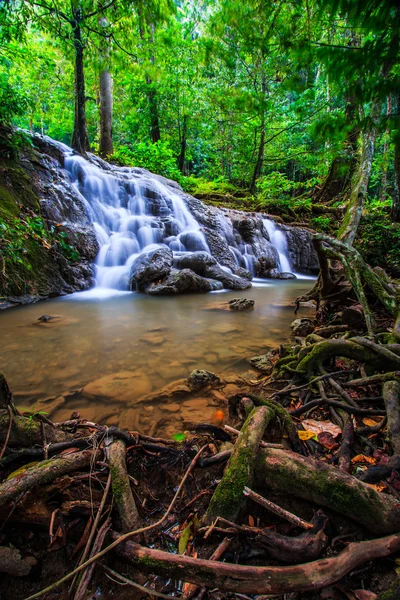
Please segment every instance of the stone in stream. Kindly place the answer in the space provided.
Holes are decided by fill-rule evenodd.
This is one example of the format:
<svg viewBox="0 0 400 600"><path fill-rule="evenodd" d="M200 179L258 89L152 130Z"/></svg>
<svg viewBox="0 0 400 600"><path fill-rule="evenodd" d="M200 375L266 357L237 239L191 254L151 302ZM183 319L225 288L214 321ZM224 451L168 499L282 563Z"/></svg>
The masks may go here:
<svg viewBox="0 0 400 600"><path fill-rule="evenodd" d="M274 363L272 359L276 356L277 350L275 349L263 355L254 356L248 360L252 367L268 375L272 373Z"/></svg>
<svg viewBox="0 0 400 600"><path fill-rule="evenodd" d="M141 371L122 371L102 377L86 385L83 389L83 396L93 399L98 398L102 398L123 403L128 403L132 402L136 399L147 394L151 391L152 387L150 380Z"/></svg>
<svg viewBox="0 0 400 600"><path fill-rule="evenodd" d="M162 280L169 275L172 266L173 254L169 248L165 247L166 248L159 248L151 252L139 255L133 262L130 273L130 287L135 290L142 291L153 282Z"/></svg>
<svg viewBox="0 0 400 600"><path fill-rule="evenodd" d="M294 279L298 278L293 273L287 272L280 272L278 278L282 280Z"/></svg>
<svg viewBox="0 0 400 600"><path fill-rule="evenodd" d="M146 286L145 290L148 295L173 295L182 293L199 292L206 292L221 289L222 285L218 281L213 282L197 274L189 269L184 269L180 271L173 269L168 276L168 277L160 282L154 282Z"/></svg>
<svg viewBox="0 0 400 600"><path fill-rule="evenodd" d="M198 390L204 387L211 385L215 385L220 383L220 379L218 376L211 372L203 370L193 370L189 376L187 380L189 387L193 390Z"/></svg>
<svg viewBox="0 0 400 600"><path fill-rule="evenodd" d="M314 331L315 327L311 319L305 318L299 318L294 320L291 324L292 335L296 336L305 337Z"/></svg>
<svg viewBox="0 0 400 600"><path fill-rule="evenodd" d="M229 301L229 306L230 310L239 311L249 310L254 308L255 302L255 301L250 299L244 298L235 298Z"/></svg>

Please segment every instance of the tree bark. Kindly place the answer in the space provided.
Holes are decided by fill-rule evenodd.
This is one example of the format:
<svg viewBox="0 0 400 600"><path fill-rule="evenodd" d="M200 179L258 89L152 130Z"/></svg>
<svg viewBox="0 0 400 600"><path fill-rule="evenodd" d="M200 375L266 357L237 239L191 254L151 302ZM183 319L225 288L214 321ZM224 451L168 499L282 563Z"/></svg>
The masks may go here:
<svg viewBox="0 0 400 600"><path fill-rule="evenodd" d="M258 152L256 164L254 170L250 187L250 192L254 194L256 190L257 181L261 174L262 169L264 161L265 136L265 126L263 121L260 137L259 147Z"/></svg>
<svg viewBox="0 0 400 600"><path fill-rule="evenodd" d="M400 222L400 130L397 130L395 135L394 146L394 189L393 198L392 209L391 213L393 221ZM400 106L400 94L398 94L396 100L397 113L399 112Z"/></svg>
<svg viewBox="0 0 400 600"><path fill-rule="evenodd" d="M400 550L400 534L374 540L350 544L342 553L335 557L322 559L301 565L282 567L259 567L239 565L183 556L141 546L130 541L126 541L117 546L115 551L120 558L142 571L163 575L169 578L186 581L211 588L217 588L222 591L246 594L267 594L280 595L295 591L309 591L324 588L339 580L359 565L373 559L390 555ZM111 538L115 540L120 536L112 531Z"/></svg>
<svg viewBox="0 0 400 600"><path fill-rule="evenodd" d="M83 154L90 150L89 137L88 139L85 102L86 104L84 67L84 50L79 17L79 11L74 10L73 35L73 39L75 54L75 72L74 76L75 80L75 99L74 122L74 126L71 145L74 149Z"/></svg>
<svg viewBox="0 0 400 600"><path fill-rule="evenodd" d="M180 153L178 159L178 167L181 173L185 173L185 159L187 143L187 121L188 119L186 113L183 118L182 130L180 144Z"/></svg>

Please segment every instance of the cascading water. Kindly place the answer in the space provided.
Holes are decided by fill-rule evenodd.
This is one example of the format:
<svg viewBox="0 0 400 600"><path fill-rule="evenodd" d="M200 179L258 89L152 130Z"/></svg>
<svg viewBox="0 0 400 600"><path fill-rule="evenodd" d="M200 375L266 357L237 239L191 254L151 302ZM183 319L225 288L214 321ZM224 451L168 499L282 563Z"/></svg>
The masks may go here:
<svg viewBox="0 0 400 600"><path fill-rule="evenodd" d="M129 275L131 266L137 256L161 246L167 246L174 252L210 251L205 237L198 223L188 209L183 199L154 178L151 182L152 191L157 195L164 208L164 216L152 214L153 207L152 198L148 198L148 182L145 177L135 176L132 169L115 168L111 174L80 156L69 153L65 156L65 168L70 174L74 185L81 196L88 215L93 224L100 248L96 263L96 287L129 290Z"/></svg>
<svg viewBox="0 0 400 600"><path fill-rule="evenodd" d="M67 174L68 186L72 187L76 200L83 206L96 234L99 250L95 263L96 271L96 295L110 295L112 290L129 291L133 264L138 256L165 246L172 251L174 259L173 264L179 264L182 254L201 251L213 255L217 265L208 276L222 282L225 288L247 289L250 276L277 277L278 272L292 272L292 266L289 261L286 234L271 220L262 215L249 214L210 207L198 200L183 193L178 185L142 169L113 166L92 155L87 159L75 153L66 145L46 138L47 143L57 147L64 155L63 166ZM230 279L221 275L221 271L229 273ZM301 255L297 250L297 262Z"/></svg>
<svg viewBox="0 0 400 600"><path fill-rule="evenodd" d="M270 240L273 245L277 249L279 257L279 263L280 271L289 273L293 271L288 257L287 241L284 232L278 229L273 221L268 219L263 219L263 224L265 228L268 233Z"/></svg>

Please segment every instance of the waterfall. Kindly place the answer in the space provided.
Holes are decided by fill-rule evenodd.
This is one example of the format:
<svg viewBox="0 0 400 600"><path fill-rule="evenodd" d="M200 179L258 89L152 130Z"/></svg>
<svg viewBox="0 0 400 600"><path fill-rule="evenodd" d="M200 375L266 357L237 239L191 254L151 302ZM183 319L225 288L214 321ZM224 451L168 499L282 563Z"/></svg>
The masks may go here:
<svg viewBox="0 0 400 600"><path fill-rule="evenodd" d="M270 241L274 245L278 252L279 258L279 264L281 272L292 272L292 268L288 256L287 242L286 237L283 231L279 230L276 225L272 220L267 219L263 219L263 224L265 228L268 233Z"/></svg>
<svg viewBox="0 0 400 600"><path fill-rule="evenodd" d="M99 248L95 263L95 295L108 295L115 291L129 291L134 263L138 256L162 248L169 248L173 255L173 266L182 263L182 255L201 251L213 256L214 262L209 262L209 277L222 283L226 289L247 289L251 278L261 273L262 278L276 277L281 272L292 272L296 266L290 263L285 233L265 215L211 207L185 193L176 183L142 169L112 165L91 154L86 159L64 144L45 138L46 143L56 147L63 155L62 167L65 178L58 179L59 190L65 193L84 209L96 236ZM303 230L299 230L302 243L298 245L294 261L304 264L312 260L311 236ZM72 219L70 226L73 231L74 224ZM306 253L306 261L301 257Z"/></svg>
<svg viewBox="0 0 400 600"><path fill-rule="evenodd" d="M89 217L92 222L100 248L96 261L96 287L129 290L129 275L132 264L139 254L150 251L158 247L167 246L174 252L210 251L204 234L200 226L188 209L182 197L172 191L155 178L149 182L145 176L135 175L132 169L113 167L113 171L107 171L70 151L66 153L64 166L70 175L74 186L80 195ZM155 211L154 199L157 199L157 208L164 209Z"/></svg>

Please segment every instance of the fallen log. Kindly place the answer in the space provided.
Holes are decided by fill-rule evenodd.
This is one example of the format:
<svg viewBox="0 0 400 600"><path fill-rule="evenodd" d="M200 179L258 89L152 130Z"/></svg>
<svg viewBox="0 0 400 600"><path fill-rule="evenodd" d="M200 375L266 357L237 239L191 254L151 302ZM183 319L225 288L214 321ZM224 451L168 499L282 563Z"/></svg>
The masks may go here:
<svg viewBox="0 0 400 600"><path fill-rule="evenodd" d="M339 555L331 558L325 558L300 565L281 567L257 567L211 561L183 556L141 546L131 541L121 542L115 549L116 554L122 559L142 571L150 573L161 574L169 578L188 581L192 583L210 588L217 588L222 591L246 594L276 594L280 595L296 591L311 591L326 587L334 583L358 566L373 559L384 557L400 550L400 534L396 534L374 540L352 543ZM112 531L111 538L115 542L120 536Z"/></svg>
<svg viewBox="0 0 400 600"><path fill-rule="evenodd" d="M279 494L289 494L331 509L359 523L377 535L381 535L400 531L400 502L395 498L386 494L381 494L373 488L347 473L342 471L323 462L304 457L289 451L284 451L277 449L260 449L257 458L255 468L255 484L258 489L268 488Z"/></svg>

